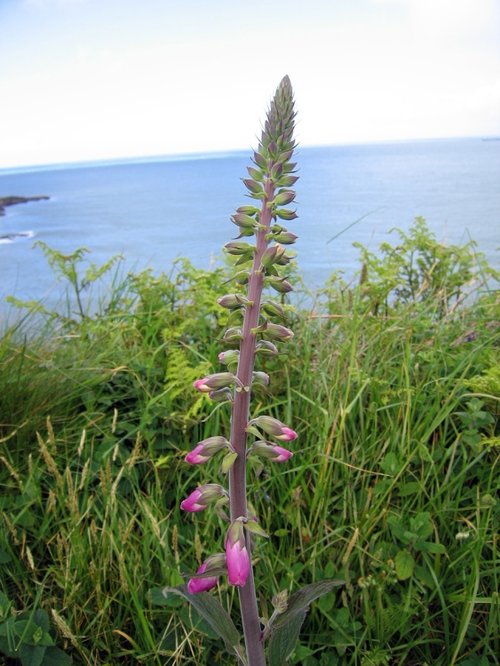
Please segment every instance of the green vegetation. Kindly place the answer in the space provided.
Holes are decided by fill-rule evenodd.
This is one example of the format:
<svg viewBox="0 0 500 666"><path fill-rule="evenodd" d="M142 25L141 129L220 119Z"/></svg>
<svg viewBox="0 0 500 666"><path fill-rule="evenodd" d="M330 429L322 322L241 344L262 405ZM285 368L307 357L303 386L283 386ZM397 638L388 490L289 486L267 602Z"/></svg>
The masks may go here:
<svg viewBox="0 0 500 666"><path fill-rule="evenodd" d="M394 246L385 245L377 256L362 248L359 282L347 285L336 275L319 294L309 295L291 316L295 337L281 359L268 359L264 369L273 377L273 408L283 421L292 416L299 436L286 470L256 468L253 501L270 539L256 541L255 564L265 597L326 578L341 577L346 585L312 604L292 663L307 666L490 666L498 663L500 626L498 523L499 306L493 275L471 243L459 248L438 245L421 219ZM181 260L169 275L135 274L115 284L95 315L83 297L87 285L102 278L105 271L91 266L81 278L82 250L65 257L45 247L45 254L79 294L63 313L49 312L36 303L28 304L33 313L0 336L0 650L9 656L5 663L58 664L108 665L129 664L231 664L211 629L182 600L162 598L157 588L177 585L209 554L222 531L216 520L181 519L178 503L195 484L213 479L212 461L193 471L182 459L193 444L228 427L228 409L193 390L192 382L217 368L218 337L230 315L215 303L227 290L228 270L201 271ZM238 604L232 587L219 596Z"/></svg>

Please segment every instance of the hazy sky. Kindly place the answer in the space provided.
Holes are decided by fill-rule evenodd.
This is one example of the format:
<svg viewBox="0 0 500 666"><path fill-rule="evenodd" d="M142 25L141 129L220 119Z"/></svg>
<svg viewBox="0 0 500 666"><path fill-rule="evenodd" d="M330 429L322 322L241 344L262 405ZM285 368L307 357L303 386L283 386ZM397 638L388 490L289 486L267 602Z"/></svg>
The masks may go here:
<svg viewBox="0 0 500 666"><path fill-rule="evenodd" d="M254 146L268 101L283 74L291 76L299 112L297 137L302 145L309 145L433 137L500 135L500 0L239 0L0 0L0 167L79 160L249 148Z"/></svg>

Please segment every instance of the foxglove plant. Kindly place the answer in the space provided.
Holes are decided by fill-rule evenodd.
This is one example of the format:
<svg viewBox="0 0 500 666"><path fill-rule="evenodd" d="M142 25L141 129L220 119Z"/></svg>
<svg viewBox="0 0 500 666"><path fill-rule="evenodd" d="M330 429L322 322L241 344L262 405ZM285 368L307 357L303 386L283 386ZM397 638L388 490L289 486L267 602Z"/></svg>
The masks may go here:
<svg viewBox="0 0 500 666"><path fill-rule="evenodd" d="M194 381L194 388L206 394L213 400L230 402L232 411L229 438L214 436L199 442L184 460L191 465L202 464L221 451L226 451L221 466L223 472L229 472L229 486L227 490L215 482L199 486L180 504L184 511L196 513L214 505L217 514L230 522L224 538L225 553L211 554L190 579L186 587L162 590L164 594L175 592L187 598L225 641L227 647L244 665L261 666L266 664L264 641L269 638L268 660L271 665L285 663L293 648L310 602L342 582L326 581L306 586L286 600L286 593L281 593L272 600L275 610L267 625L262 624L259 616L252 564L252 543L254 535L266 536L249 504L247 494L247 459L253 455L265 461L285 463L294 453L280 444L294 441L298 437L294 429L270 415L250 416L252 391L257 387L269 385L269 375L254 368L258 356L274 356L279 353L276 345L290 340L294 333L283 324L286 314L281 304L263 293L268 288L284 295L293 289L284 272L292 257L285 246L293 244L298 237L283 226L284 222L293 221L297 216L296 211L287 207L295 201L296 164L291 161L295 146L293 136L295 115L292 88L288 77L284 76L271 103L258 148L253 155L253 164L243 182L253 203L239 207L231 219L239 231L238 237L225 245L226 253L236 258L235 291L218 299L219 306L230 310L240 321L226 330L222 338L224 343L239 347L222 350L217 359L227 368ZM216 586L219 576L227 573L229 584L238 587L245 648L241 647L239 633L223 607L206 592ZM254 237L254 244L240 239Z"/></svg>

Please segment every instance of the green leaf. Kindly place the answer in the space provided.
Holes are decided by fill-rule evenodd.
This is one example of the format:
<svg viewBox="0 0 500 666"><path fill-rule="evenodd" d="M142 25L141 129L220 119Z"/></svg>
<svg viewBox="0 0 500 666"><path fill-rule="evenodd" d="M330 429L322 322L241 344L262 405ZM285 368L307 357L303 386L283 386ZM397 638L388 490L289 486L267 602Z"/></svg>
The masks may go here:
<svg viewBox="0 0 500 666"><path fill-rule="evenodd" d="M409 483L402 484L399 488L399 493L401 497L412 496L410 495L415 495L421 491L421 484L418 482L407 482Z"/></svg>
<svg viewBox="0 0 500 666"><path fill-rule="evenodd" d="M48 632L50 628L50 623L48 615L46 611L42 609L37 609L33 615L33 619L36 624L43 629L44 632Z"/></svg>
<svg viewBox="0 0 500 666"><path fill-rule="evenodd" d="M420 550L433 554L446 554L446 549L444 545L439 543L429 542L421 542L420 545Z"/></svg>
<svg viewBox="0 0 500 666"><path fill-rule="evenodd" d="M41 666L44 659L45 653L47 648L43 646L38 646L26 645L24 644L20 646L18 653L22 666Z"/></svg>
<svg viewBox="0 0 500 666"><path fill-rule="evenodd" d="M234 654L236 648L241 641L241 637L230 616L217 599L205 592L194 595L190 594L187 590L187 586L183 585L175 588L163 588L163 595L166 597L171 594L179 595L188 601L205 620L215 632L219 636L223 639L228 651Z"/></svg>
<svg viewBox="0 0 500 666"><path fill-rule="evenodd" d="M231 452L230 452L225 455L221 464L221 469L224 474L226 474L231 468L239 455L235 452L233 451Z"/></svg>
<svg viewBox="0 0 500 666"><path fill-rule="evenodd" d="M419 537L425 540L432 534L433 530L432 522L430 516L429 512L419 512L415 517L410 519L410 527L411 531L417 533Z"/></svg>
<svg viewBox="0 0 500 666"><path fill-rule="evenodd" d="M300 630L307 613L307 608L297 612L290 617L288 622L274 631L271 635L268 651L268 660L269 666L284 666L295 648L299 636Z"/></svg>
<svg viewBox="0 0 500 666"><path fill-rule="evenodd" d="M401 465L398 458L394 452L388 452L385 456L381 462L380 466L383 472L392 476L396 474L400 471Z"/></svg>
<svg viewBox="0 0 500 666"><path fill-rule="evenodd" d="M287 610L276 618L271 628L271 632L285 625L292 620L295 615L300 615L308 610L309 605L316 599L323 595L328 593L336 587L344 585L344 581L338 580L323 580L305 586L291 595L288 602L288 606Z"/></svg>
<svg viewBox="0 0 500 666"><path fill-rule="evenodd" d="M155 605L170 607L178 607L182 605L182 600L176 597L167 598L163 593L163 588L154 588L149 590L149 595L151 603Z"/></svg>
<svg viewBox="0 0 500 666"><path fill-rule="evenodd" d="M395 568L397 576L399 580L405 580L411 577L413 574L415 566L415 561L413 557L409 551L405 550L400 550L397 554L395 558Z"/></svg>
<svg viewBox="0 0 500 666"><path fill-rule="evenodd" d="M9 563L12 559L11 555L6 551L0 548L0 564L4 564Z"/></svg>
<svg viewBox="0 0 500 666"><path fill-rule="evenodd" d="M70 666L73 662L72 658L60 649L56 647L50 647L46 650L43 661L41 666Z"/></svg>
<svg viewBox="0 0 500 666"><path fill-rule="evenodd" d="M269 538L269 536L264 530L257 522L253 520L249 520L245 525L245 529L254 534L265 538Z"/></svg>
<svg viewBox="0 0 500 666"><path fill-rule="evenodd" d="M0 620L6 619L9 615L11 604L10 600L8 598L4 593L0 591ZM1 564L1 559L0 562Z"/></svg>

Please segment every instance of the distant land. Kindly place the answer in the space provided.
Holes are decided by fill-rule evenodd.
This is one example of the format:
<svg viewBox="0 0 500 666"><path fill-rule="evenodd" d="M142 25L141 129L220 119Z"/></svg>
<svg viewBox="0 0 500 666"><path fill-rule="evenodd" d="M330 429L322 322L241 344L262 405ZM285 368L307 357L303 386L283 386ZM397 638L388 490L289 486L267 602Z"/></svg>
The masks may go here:
<svg viewBox="0 0 500 666"><path fill-rule="evenodd" d="M18 196L14 196L0 197L0 216L5 216L5 208L8 206L35 201L47 200L51 197L44 195L37 196L25 197Z"/></svg>

